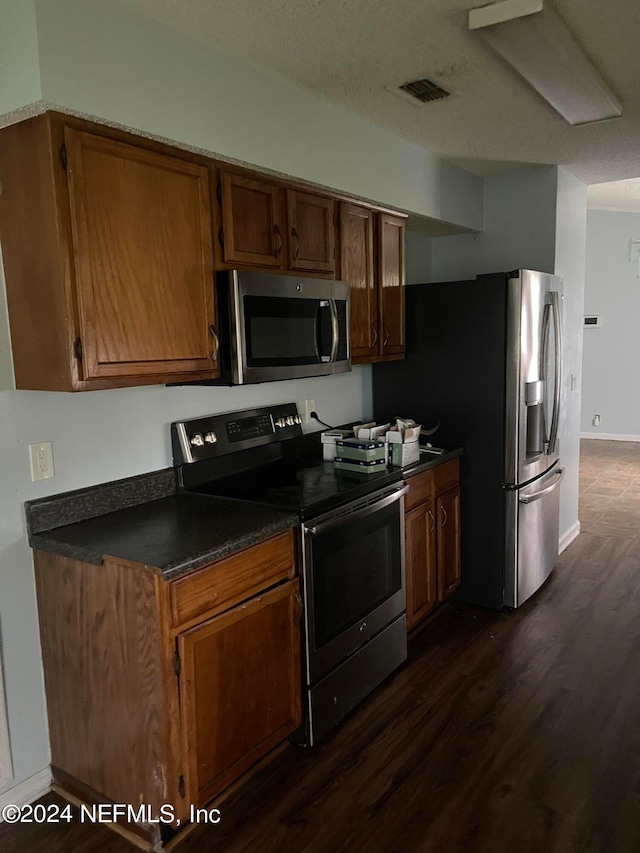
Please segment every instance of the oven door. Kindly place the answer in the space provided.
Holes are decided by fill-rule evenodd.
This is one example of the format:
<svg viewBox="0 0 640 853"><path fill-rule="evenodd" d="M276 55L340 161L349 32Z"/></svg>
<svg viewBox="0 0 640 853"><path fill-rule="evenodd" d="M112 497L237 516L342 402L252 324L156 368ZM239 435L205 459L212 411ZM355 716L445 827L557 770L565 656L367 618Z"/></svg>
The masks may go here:
<svg viewBox="0 0 640 853"><path fill-rule="evenodd" d="M303 565L305 608L306 672L308 686L312 685L375 635L406 609L404 571L404 495L408 488L397 485L375 493L303 525Z"/></svg>
<svg viewBox="0 0 640 853"><path fill-rule="evenodd" d="M233 271L230 278L231 288L230 308L233 328L232 340L234 383L241 384L331 374L350 370L349 345L349 284L341 282Z"/></svg>

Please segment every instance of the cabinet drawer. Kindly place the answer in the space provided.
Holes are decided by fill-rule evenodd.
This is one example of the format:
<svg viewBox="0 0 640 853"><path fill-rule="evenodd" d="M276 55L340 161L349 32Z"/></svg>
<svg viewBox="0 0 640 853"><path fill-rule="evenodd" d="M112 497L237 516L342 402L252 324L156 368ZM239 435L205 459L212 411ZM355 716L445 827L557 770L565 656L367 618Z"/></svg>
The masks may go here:
<svg viewBox="0 0 640 853"><path fill-rule="evenodd" d="M409 487L409 491L405 497L405 512L410 510L428 500L432 497L433 489L433 468L409 479L407 483Z"/></svg>
<svg viewBox="0 0 640 853"><path fill-rule="evenodd" d="M197 617L204 615L215 615L278 582L295 576L295 564L293 530L290 530L173 582L171 586L171 601L172 619L174 627L182 625Z"/></svg>
<svg viewBox="0 0 640 853"><path fill-rule="evenodd" d="M435 486L436 494L441 494L459 483L459 461L457 458L437 466L433 469L435 480Z"/></svg>

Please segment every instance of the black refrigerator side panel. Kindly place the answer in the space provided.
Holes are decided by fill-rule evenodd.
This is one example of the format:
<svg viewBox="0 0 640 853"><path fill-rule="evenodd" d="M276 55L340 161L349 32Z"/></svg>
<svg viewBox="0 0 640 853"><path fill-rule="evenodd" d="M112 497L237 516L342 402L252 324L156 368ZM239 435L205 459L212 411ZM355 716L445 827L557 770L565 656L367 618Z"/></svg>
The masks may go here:
<svg viewBox="0 0 640 853"><path fill-rule="evenodd" d="M407 286L406 291L407 353L404 361L376 364L373 368L374 414L379 423L396 416L413 417L426 428L441 425L430 441L436 446L462 445L464 451L461 461L461 515L462 581L453 598L470 603L495 608L502 608L504 583L504 541L503 498L505 399L506 276L496 276L471 281Z"/></svg>

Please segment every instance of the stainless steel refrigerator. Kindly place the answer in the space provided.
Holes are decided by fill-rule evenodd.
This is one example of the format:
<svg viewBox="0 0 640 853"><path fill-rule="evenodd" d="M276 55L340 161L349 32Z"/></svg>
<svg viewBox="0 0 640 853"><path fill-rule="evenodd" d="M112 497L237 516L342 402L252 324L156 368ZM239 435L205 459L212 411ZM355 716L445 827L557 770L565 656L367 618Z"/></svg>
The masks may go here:
<svg viewBox="0 0 640 853"><path fill-rule="evenodd" d="M455 597L466 602L497 608L520 606L546 581L557 559L559 534L559 491L564 472L560 462L558 434L561 419L562 355L561 278L527 269L478 277L474 280L407 286L406 291L407 349L406 360L373 365L374 415L381 423L394 416L413 417L426 428L441 424L431 440L434 445L462 445L461 488L462 581Z"/></svg>

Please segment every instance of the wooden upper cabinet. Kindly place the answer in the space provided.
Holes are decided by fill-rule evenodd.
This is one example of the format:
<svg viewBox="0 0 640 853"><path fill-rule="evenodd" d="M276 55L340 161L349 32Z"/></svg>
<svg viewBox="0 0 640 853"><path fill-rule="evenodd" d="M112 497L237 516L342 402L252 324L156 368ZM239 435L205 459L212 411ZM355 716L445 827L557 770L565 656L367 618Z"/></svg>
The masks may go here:
<svg viewBox="0 0 640 853"><path fill-rule="evenodd" d="M334 235L335 229L334 212L335 204L334 199L287 188L288 248L289 269L331 273L335 273L335 244Z"/></svg>
<svg viewBox="0 0 640 853"><path fill-rule="evenodd" d="M21 389L70 391L213 378L220 375L211 330L215 323L213 242L209 171L206 162L148 140L137 140L129 134L55 113L46 113L2 129L0 217L16 387Z"/></svg>
<svg viewBox="0 0 640 853"><path fill-rule="evenodd" d="M187 791L191 803L202 806L301 724L300 636L298 623L301 607L297 581L290 581L249 600L243 604L178 636L178 648L182 664L181 689L183 744L188 776Z"/></svg>
<svg viewBox="0 0 640 853"><path fill-rule="evenodd" d="M340 278L351 283L351 354L353 363L365 363L402 358L405 352L404 265L404 218L372 210L366 207L343 202L340 207L339 227L340 241Z"/></svg>
<svg viewBox="0 0 640 853"><path fill-rule="evenodd" d="M342 202L340 206L340 277L351 284L350 314L351 318L351 357L354 362L374 360L378 353L379 332L378 327L378 297L374 261L374 213L370 209Z"/></svg>
<svg viewBox="0 0 640 853"><path fill-rule="evenodd" d="M64 134L68 163L68 182L79 330L82 346L82 373L85 380L138 376L162 376L209 371L212 377L219 374L210 327L214 325L213 256L208 170L203 166L67 127Z"/></svg>
<svg viewBox="0 0 640 853"><path fill-rule="evenodd" d="M405 351L405 297L404 290L405 280L404 237L405 219L380 212L378 216L378 249L379 307L381 339L380 352L381 356L402 355Z"/></svg>
<svg viewBox="0 0 640 853"><path fill-rule="evenodd" d="M351 281L352 288L351 319L352 360L356 363L402 358L404 351L404 218L274 180L118 130L51 111L0 129L0 226L16 388L28 390L72 391L219 378L214 270L240 267ZM218 178L216 203L212 206L211 181ZM338 229L335 214L340 203L342 224Z"/></svg>
<svg viewBox="0 0 640 853"><path fill-rule="evenodd" d="M224 263L281 268L286 265L283 238L282 188L250 176L221 170L221 183L222 226L219 236L221 242Z"/></svg>

